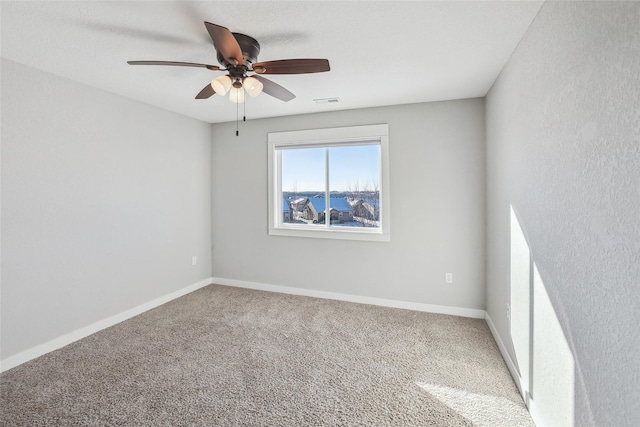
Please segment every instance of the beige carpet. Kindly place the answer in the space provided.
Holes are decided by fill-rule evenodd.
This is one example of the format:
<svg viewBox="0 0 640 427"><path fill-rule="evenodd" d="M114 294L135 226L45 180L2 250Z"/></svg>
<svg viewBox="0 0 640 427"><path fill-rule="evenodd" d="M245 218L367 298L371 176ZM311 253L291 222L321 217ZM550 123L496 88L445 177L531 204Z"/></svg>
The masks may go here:
<svg viewBox="0 0 640 427"><path fill-rule="evenodd" d="M1 396L0 424L4 426L87 425L195 426L230 425L297 426L309 425L526 426L533 425L484 320L472 319L212 285L3 373L0 377Z"/></svg>

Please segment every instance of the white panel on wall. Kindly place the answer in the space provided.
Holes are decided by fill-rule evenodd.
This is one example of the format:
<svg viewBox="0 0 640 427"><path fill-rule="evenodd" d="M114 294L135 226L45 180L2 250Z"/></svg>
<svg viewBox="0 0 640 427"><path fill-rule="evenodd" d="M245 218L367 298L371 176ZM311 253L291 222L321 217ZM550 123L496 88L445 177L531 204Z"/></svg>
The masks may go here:
<svg viewBox="0 0 640 427"><path fill-rule="evenodd" d="M529 248L515 212L511 208L510 234L511 238L510 251L510 301L507 310L507 318L510 322L510 336L514 351L514 359L519 373L522 390L528 391L530 379L531 327L531 285L531 256ZM527 397L523 392L525 402Z"/></svg>
<svg viewBox="0 0 640 427"><path fill-rule="evenodd" d="M572 353L538 271L534 264L532 277L533 293L532 380L530 389L531 393L530 408L534 420L538 425L547 426L575 426L574 401L575 364Z"/></svg>

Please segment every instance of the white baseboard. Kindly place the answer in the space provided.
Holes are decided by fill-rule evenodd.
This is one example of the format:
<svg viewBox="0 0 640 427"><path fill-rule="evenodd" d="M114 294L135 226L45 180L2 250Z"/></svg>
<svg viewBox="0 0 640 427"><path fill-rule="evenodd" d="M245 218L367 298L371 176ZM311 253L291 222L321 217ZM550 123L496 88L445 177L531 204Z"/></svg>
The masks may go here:
<svg viewBox="0 0 640 427"><path fill-rule="evenodd" d="M215 277L211 277L123 312L68 333L45 343L36 346L0 361L0 372L3 372L52 351L56 350L106 328L121 322L213 283L229 286L328 299L367 304L418 311L474 318L487 318L484 310L419 303L338 293L267 284ZM491 329L504 355L508 356L502 345L498 335ZM508 362L509 368L513 372Z"/></svg>
<svg viewBox="0 0 640 427"><path fill-rule="evenodd" d="M417 311L452 315L464 317L483 319L485 318L485 311L480 309L475 309L436 305L394 300L372 297L361 296L330 292L261 283L216 277L211 278L214 284L266 291L305 296L344 301L388 307L405 309Z"/></svg>
<svg viewBox="0 0 640 427"><path fill-rule="evenodd" d="M524 393L523 388L518 370L515 364L509 354L505 345L497 331L493 322L488 312L486 312L485 319L494 338L499 348L505 362L524 401L525 401L526 403L527 399Z"/></svg>
<svg viewBox="0 0 640 427"><path fill-rule="evenodd" d="M68 333L45 343L36 346L0 361L0 373L31 360L79 340L99 331L128 319L199 289L212 283L213 278L208 278L128 310Z"/></svg>

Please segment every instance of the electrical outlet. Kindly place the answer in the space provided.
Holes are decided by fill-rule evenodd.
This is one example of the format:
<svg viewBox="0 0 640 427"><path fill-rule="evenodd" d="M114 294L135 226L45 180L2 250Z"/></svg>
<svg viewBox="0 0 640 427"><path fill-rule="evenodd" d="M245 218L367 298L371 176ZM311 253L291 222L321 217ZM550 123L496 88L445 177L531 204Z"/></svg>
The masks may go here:
<svg viewBox="0 0 640 427"><path fill-rule="evenodd" d="M196 256L192 256L192 264L194 267L197 263L197 258Z"/></svg>
<svg viewBox="0 0 640 427"><path fill-rule="evenodd" d="M511 319L511 308L509 303L507 303L506 308L506 316L508 321L512 320Z"/></svg>
<svg viewBox="0 0 640 427"><path fill-rule="evenodd" d="M453 282L453 274L448 272L449 273L445 273L445 283L450 284L454 283Z"/></svg>

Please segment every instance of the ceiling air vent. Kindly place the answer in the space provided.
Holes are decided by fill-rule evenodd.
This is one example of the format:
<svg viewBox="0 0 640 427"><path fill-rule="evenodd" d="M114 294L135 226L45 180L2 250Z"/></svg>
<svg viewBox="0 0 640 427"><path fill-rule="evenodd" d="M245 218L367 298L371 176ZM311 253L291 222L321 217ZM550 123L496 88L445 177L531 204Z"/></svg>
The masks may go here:
<svg viewBox="0 0 640 427"><path fill-rule="evenodd" d="M337 103L340 101L339 98L335 97L334 98L330 98L314 99L313 101L317 104L322 104Z"/></svg>

